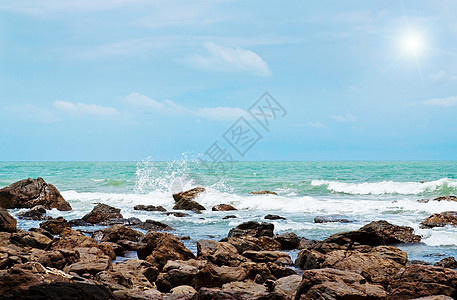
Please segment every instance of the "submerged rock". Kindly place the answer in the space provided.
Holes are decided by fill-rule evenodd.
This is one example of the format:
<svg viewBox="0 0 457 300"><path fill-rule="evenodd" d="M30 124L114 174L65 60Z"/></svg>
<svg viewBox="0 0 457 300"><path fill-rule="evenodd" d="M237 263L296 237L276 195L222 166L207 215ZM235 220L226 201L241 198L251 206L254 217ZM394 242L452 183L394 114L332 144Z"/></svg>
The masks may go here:
<svg viewBox="0 0 457 300"><path fill-rule="evenodd" d="M451 195L449 196L441 196L434 199L432 200L437 201L457 201L457 196Z"/></svg>
<svg viewBox="0 0 457 300"><path fill-rule="evenodd" d="M443 227L447 225L457 226L457 211L445 211L447 212L437 213L433 214L420 223L420 227L423 228Z"/></svg>
<svg viewBox="0 0 457 300"><path fill-rule="evenodd" d="M440 261L434 264L434 266L443 267L453 269L457 269L457 262L454 257L447 257L440 260Z"/></svg>
<svg viewBox="0 0 457 300"><path fill-rule="evenodd" d="M316 216L314 219L314 223L327 223L331 222L344 223L348 223L353 222L348 219L342 216L338 215L330 215L326 216Z"/></svg>
<svg viewBox="0 0 457 300"><path fill-rule="evenodd" d="M115 218L123 218L122 214L120 213L120 209L115 208L105 204L97 204L90 213L86 214L82 219L88 223L97 224L104 221Z"/></svg>
<svg viewBox="0 0 457 300"><path fill-rule="evenodd" d="M9 208L31 208L41 204L47 209L56 208L61 211L68 211L72 209L70 204L65 200L57 189L51 184L46 183L42 178L32 179L27 179L16 182L7 187L0 189L0 207Z"/></svg>
<svg viewBox="0 0 457 300"><path fill-rule="evenodd" d="M228 215L222 218L224 220L228 219L237 218L237 216L235 215Z"/></svg>
<svg viewBox="0 0 457 300"><path fill-rule="evenodd" d="M274 235L273 230L274 232L274 225L270 223L263 222L261 223L253 221L248 221L241 224L234 228L229 231L228 237L235 237L250 236L258 238L262 236L273 237Z"/></svg>
<svg viewBox="0 0 457 300"><path fill-rule="evenodd" d="M177 217L186 217L191 215L186 213L180 212L166 212L162 214L165 215L169 216L171 215Z"/></svg>
<svg viewBox="0 0 457 300"><path fill-rule="evenodd" d="M206 190L205 188L201 187L197 187L189 190L174 194L173 195L175 202L178 202L182 200L189 201L194 199L201 193L205 192Z"/></svg>
<svg viewBox="0 0 457 300"><path fill-rule="evenodd" d="M46 216L45 217L46 212L46 208L42 205L38 205L26 211L18 213L17 215L19 219L32 220L44 220L49 219L52 217Z"/></svg>
<svg viewBox="0 0 457 300"><path fill-rule="evenodd" d="M16 219L10 215L6 209L0 207L0 231L5 232L16 232L17 230L17 226L16 228L17 223Z"/></svg>
<svg viewBox="0 0 457 300"><path fill-rule="evenodd" d="M216 205L212 207L212 211L233 211L237 210L234 206L226 204L218 204L220 205Z"/></svg>
<svg viewBox="0 0 457 300"><path fill-rule="evenodd" d="M252 191L248 194L264 195L266 194L275 195L279 195L275 192L274 192L266 190L263 190L259 191Z"/></svg>
<svg viewBox="0 0 457 300"><path fill-rule="evenodd" d="M264 219L273 220L286 220L286 218L278 215L276 215L269 214L265 216Z"/></svg>
<svg viewBox="0 0 457 300"><path fill-rule="evenodd" d="M160 222L148 219L149 220L147 220L139 225L138 227L141 229L145 230L162 231L174 231L174 229L168 225Z"/></svg>
<svg viewBox="0 0 457 300"><path fill-rule="evenodd" d="M165 208L161 206L147 205L136 205L135 207L134 205L134 210L154 211L165 212L166 210Z"/></svg>

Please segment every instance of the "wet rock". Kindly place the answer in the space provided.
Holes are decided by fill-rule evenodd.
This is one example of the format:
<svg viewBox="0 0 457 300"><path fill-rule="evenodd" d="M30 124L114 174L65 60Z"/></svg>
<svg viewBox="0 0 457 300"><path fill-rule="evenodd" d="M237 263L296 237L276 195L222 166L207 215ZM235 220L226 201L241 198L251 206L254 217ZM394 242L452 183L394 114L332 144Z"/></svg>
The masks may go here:
<svg viewBox="0 0 457 300"><path fill-rule="evenodd" d="M400 272L393 278L388 288L388 290L391 299L409 299L437 295L444 295L456 299L457 295L457 271L447 268L419 265L410 265Z"/></svg>
<svg viewBox="0 0 457 300"><path fill-rule="evenodd" d="M124 225L125 226L134 226L139 225L143 222L140 219L133 217L129 218L112 218L105 221L99 223L99 225L104 226Z"/></svg>
<svg viewBox="0 0 457 300"><path fill-rule="evenodd" d="M134 210L154 211L164 212L166 212L166 210L165 208L161 206L147 205L136 205L135 207L134 205Z"/></svg>
<svg viewBox="0 0 457 300"><path fill-rule="evenodd" d="M437 213L433 214L420 223L420 227L423 228L443 227L447 225L457 226L457 211L445 211L447 212Z"/></svg>
<svg viewBox="0 0 457 300"><path fill-rule="evenodd" d="M291 300L294 296L301 282L302 278L300 275L292 275L285 277L281 278L275 281L274 290L276 292L284 294L288 296L289 296Z"/></svg>
<svg viewBox="0 0 457 300"><path fill-rule="evenodd" d="M277 279L288 276L297 274L297 272L291 268L286 267L278 265L278 264L269 262L271 263L267 263L267 266L273 276Z"/></svg>
<svg viewBox="0 0 457 300"><path fill-rule="evenodd" d="M0 231L3 232L10 232L10 233L18 231L16 226L17 222L14 217L11 216L6 209L0 207Z"/></svg>
<svg viewBox="0 0 457 300"><path fill-rule="evenodd" d="M40 223L40 228L41 228L51 233L51 234L56 235L60 234L65 228L69 228L71 227L69 223L62 217L58 217L58 218L50 220Z"/></svg>
<svg viewBox="0 0 457 300"><path fill-rule="evenodd" d="M87 247L85 248L97 247L97 243L96 240L70 228L65 228L61 233L59 238L53 240L49 246L50 248L55 250L62 249L73 250L78 247Z"/></svg>
<svg viewBox="0 0 457 300"><path fill-rule="evenodd" d="M451 195L449 196L441 196L434 199L432 200L437 201L457 201L457 196Z"/></svg>
<svg viewBox="0 0 457 300"><path fill-rule="evenodd" d="M41 204L47 209L56 208L61 211L68 211L72 209L69 203L63 198L58 190L51 184L46 183L42 178L32 179L27 179L16 182L7 187L0 189L0 207L9 208L31 208Z"/></svg>
<svg viewBox="0 0 457 300"><path fill-rule="evenodd" d="M300 243L301 239L301 238L296 235L295 233L291 232L287 233L281 234L280 235L276 235L274 239L279 242L280 242L282 251L283 250L290 250L297 249Z"/></svg>
<svg viewBox="0 0 457 300"><path fill-rule="evenodd" d="M230 243L226 242L217 242L210 240L199 240L197 243L197 258L202 260L206 260L219 266L225 265L230 266L239 266L242 262L246 262L248 260L246 258L239 254L237 248Z"/></svg>
<svg viewBox="0 0 457 300"><path fill-rule="evenodd" d="M186 295L193 295L197 293L197 292L192 286L186 285L180 285L170 290L171 294L175 296Z"/></svg>
<svg viewBox="0 0 457 300"><path fill-rule="evenodd" d="M220 205L216 205L212 207L212 211L233 211L237 210L234 206L226 204L218 204Z"/></svg>
<svg viewBox="0 0 457 300"><path fill-rule="evenodd" d="M231 294L239 295L240 298L249 299L254 299L267 294L267 288L263 285L250 281L241 282L237 281L238 282L233 282L227 283L222 286L222 290L229 292Z"/></svg>
<svg viewBox="0 0 457 300"><path fill-rule="evenodd" d="M137 251L139 246L139 243L127 240L120 240L116 243L120 246L126 251Z"/></svg>
<svg viewBox="0 0 457 300"><path fill-rule="evenodd" d="M143 234L137 231L122 225L115 225L101 231L103 232L103 234L101 240L103 242L111 242L116 243L120 240L127 240L135 242L138 242L139 240L143 235Z"/></svg>
<svg viewBox="0 0 457 300"><path fill-rule="evenodd" d="M12 243L21 247L28 247L40 249L46 249L51 243L53 241L44 235L36 232L30 232L22 231L22 230L16 233L12 233L10 238L11 242Z"/></svg>
<svg viewBox="0 0 457 300"><path fill-rule="evenodd" d="M81 276L88 274L94 276L98 273L102 271L107 270L111 268L111 258L105 255L105 253L101 250L97 247L87 248L76 248L80 255L80 260L77 262L66 267L64 270L67 274L73 272Z"/></svg>
<svg viewBox="0 0 457 300"><path fill-rule="evenodd" d="M429 199L420 199L416 201L419 203L427 203L431 200Z"/></svg>
<svg viewBox="0 0 457 300"><path fill-rule="evenodd" d="M80 259L80 255L78 251L74 250L49 250L47 251L34 249L30 253L30 261L40 262L44 267L53 268L57 269L62 270L69 265L75 263Z"/></svg>
<svg viewBox="0 0 457 300"><path fill-rule="evenodd" d="M200 213L201 210L205 210L207 209L200 204L195 201L191 200L184 200L184 199L179 201L174 205L173 209L178 210L190 210L195 212L196 213Z"/></svg>
<svg viewBox="0 0 457 300"><path fill-rule="evenodd" d="M173 235L168 233L162 233L153 231L149 231L141 240L138 246L137 254L140 259L144 259L161 269L166 264L168 260L187 260L195 258L194 254L190 250L186 248L182 242Z"/></svg>
<svg viewBox="0 0 457 300"><path fill-rule="evenodd" d="M270 191L266 190L262 190L260 191L251 191L249 194L263 195L268 194L273 195L277 195L277 193L275 192Z"/></svg>
<svg viewBox="0 0 457 300"><path fill-rule="evenodd" d="M82 219L88 223L97 224L104 221L115 218L123 218L122 214L120 213L120 209L115 208L105 204L97 204L90 213L86 214Z"/></svg>
<svg viewBox="0 0 457 300"><path fill-rule="evenodd" d="M17 215L19 219L30 220L45 220L50 218L51 217L45 216L46 212L46 208L42 205L38 205L26 211L18 213Z"/></svg>
<svg viewBox="0 0 457 300"><path fill-rule="evenodd" d="M338 215L329 215L325 216L316 216L314 219L314 223L327 223L332 222L343 223L347 223L351 222L350 220L342 216Z"/></svg>
<svg viewBox="0 0 457 300"><path fill-rule="evenodd" d="M440 261L434 264L434 266L448 268L453 269L457 269L457 262L454 257L447 257L440 260Z"/></svg>
<svg viewBox="0 0 457 300"><path fill-rule="evenodd" d="M185 261L178 260L176 261L168 261L159 275L155 283L156 283L158 289L163 292L168 292L174 288L180 286L184 285L188 285L195 286L196 275L202 268L206 266L207 262L193 259Z"/></svg>
<svg viewBox="0 0 457 300"><path fill-rule="evenodd" d="M233 215L228 215L222 218L224 220L228 219L237 218L237 216Z"/></svg>
<svg viewBox="0 0 457 300"><path fill-rule="evenodd" d="M293 263L289 255L283 252L279 251L246 251L243 253L243 257L244 256L255 262L273 262L279 265L284 265L286 266L293 265Z"/></svg>
<svg viewBox="0 0 457 300"><path fill-rule="evenodd" d="M30 228L29 231L32 232L36 232L44 235L50 239L53 239L54 237L51 233L46 230L42 228Z"/></svg>
<svg viewBox="0 0 457 300"><path fill-rule="evenodd" d="M286 218L278 215L276 215L269 214L265 216L264 219L273 220L286 220Z"/></svg>
<svg viewBox="0 0 457 300"><path fill-rule="evenodd" d="M204 287L222 287L222 285L231 282L238 281L242 281L246 279L248 275L246 269L239 267L219 266L209 263L196 274L195 283L197 290Z"/></svg>
<svg viewBox="0 0 457 300"><path fill-rule="evenodd" d="M297 244L297 249L306 249L310 250L315 248L319 242L320 241L313 240L309 240L305 238L300 238L300 241L298 245Z"/></svg>
<svg viewBox="0 0 457 300"><path fill-rule="evenodd" d="M88 226L93 226L94 224L89 223L85 221L82 219L75 219L68 221L68 222L71 227Z"/></svg>
<svg viewBox="0 0 457 300"><path fill-rule="evenodd" d="M238 227L232 228L229 232L228 237L236 237L251 236L257 238L262 236L273 237L274 225L270 223L263 222L261 223L253 221L249 221L236 226Z"/></svg>
<svg viewBox="0 0 457 300"><path fill-rule="evenodd" d="M182 200L192 200L196 198L199 194L205 192L206 190L205 188L201 187L197 187L189 190L174 194L173 195L174 200L177 202L181 201Z"/></svg>
<svg viewBox="0 0 457 300"><path fill-rule="evenodd" d="M303 274L302 280L296 293L295 299L378 299L385 299L387 295L386 291L379 285L367 283L366 279L359 274L348 271L344 271L327 268L319 269L305 271Z"/></svg>
<svg viewBox="0 0 457 300"><path fill-rule="evenodd" d="M162 214L165 215L169 216L171 215L177 217L185 217L190 216L190 214L179 212L167 212Z"/></svg>
<svg viewBox="0 0 457 300"><path fill-rule="evenodd" d="M162 223L161 222L148 219L149 220L147 220L139 225L139 228L144 230L163 231L173 231L175 230L166 224Z"/></svg>
<svg viewBox="0 0 457 300"><path fill-rule="evenodd" d="M236 238L230 237L232 238L226 238L221 240L221 242L227 242L234 246L240 255L244 252L249 250L258 251L262 250L262 247L261 247L255 243L247 239L240 238Z"/></svg>

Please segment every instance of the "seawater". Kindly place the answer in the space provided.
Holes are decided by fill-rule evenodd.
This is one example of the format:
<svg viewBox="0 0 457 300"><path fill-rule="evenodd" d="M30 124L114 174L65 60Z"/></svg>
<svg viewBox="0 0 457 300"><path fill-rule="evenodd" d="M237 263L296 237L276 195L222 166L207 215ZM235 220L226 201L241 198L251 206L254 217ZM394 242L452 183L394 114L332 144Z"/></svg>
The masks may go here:
<svg viewBox="0 0 457 300"><path fill-rule="evenodd" d="M449 226L431 229L420 229L418 223L433 213L457 210L457 202L433 201L422 203L417 200L457 194L457 161L404 161L284 162L237 162L224 172L212 173L200 162L184 160L169 162L157 162L148 160L139 162L0 162L0 188L21 179L43 177L46 181L55 185L73 208L71 212L48 211L52 217L63 216L68 220L81 217L90 211L96 203L103 203L119 208L124 217L137 217L142 220L151 219L163 222L177 229L173 234L192 237L185 245L195 252L195 242L200 239L219 239L225 237L230 229L246 220L274 222L276 234L291 231L303 237L321 240L334 233L357 229L372 221L384 219L394 224L411 226L423 239L423 244L400 246L411 258L435 263L444 256L457 256L457 228ZM161 205L171 211L174 204L172 194L196 186L204 186L208 191L195 199L208 209L201 214L190 213L189 217L178 218L173 216L166 216L158 212L135 211L133 207L138 204ZM334 214L343 216L354 222L348 223L314 223L314 217ZM211 206L223 203L237 207L239 211L227 212L211 212ZM39 226L39 222L18 220L18 227L25 229ZM278 214L287 220L268 221L263 219L266 214ZM252 195L248 193L257 190L275 191L278 195ZM237 218L225 220L221 218L234 214ZM11 210L11 214L15 215L22 210Z"/></svg>

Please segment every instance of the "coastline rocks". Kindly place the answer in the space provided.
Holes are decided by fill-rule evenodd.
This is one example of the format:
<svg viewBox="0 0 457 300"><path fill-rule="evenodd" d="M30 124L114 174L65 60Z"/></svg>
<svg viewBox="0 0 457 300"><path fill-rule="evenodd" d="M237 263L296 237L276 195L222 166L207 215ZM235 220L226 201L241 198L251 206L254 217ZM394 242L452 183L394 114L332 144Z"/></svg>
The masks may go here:
<svg viewBox="0 0 457 300"><path fill-rule="evenodd" d="M138 227L141 229L149 231L149 230L158 231L174 231L174 229L166 224L162 223L161 222L148 219L147 221L141 223Z"/></svg>
<svg viewBox="0 0 457 300"><path fill-rule="evenodd" d="M189 210L197 212L197 213L202 210L206 210L207 209L200 204L195 201L191 200L183 200L185 199L178 201L173 207L173 209L178 210Z"/></svg>
<svg viewBox="0 0 457 300"><path fill-rule="evenodd" d="M116 243L120 240L126 240L136 242L140 241L139 240L143 235L143 234L130 228L126 227L122 225L115 225L101 231L103 232L103 234L101 240L103 242L109 242Z"/></svg>
<svg viewBox="0 0 457 300"><path fill-rule="evenodd" d="M283 252L279 251L245 251L242 255L248 258L254 262L263 263L273 262L281 266L288 266L293 265L293 263L289 255Z"/></svg>
<svg viewBox="0 0 457 300"><path fill-rule="evenodd" d="M228 242L217 242L210 240L199 240L197 243L197 258L201 260L206 260L219 266L225 265L228 266L237 266L242 263L247 261L247 259L239 254L237 248Z"/></svg>
<svg viewBox="0 0 457 300"><path fill-rule="evenodd" d="M51 184L46 183L42 178L32 179L31 178L19 181L12 184L7 187L0 189L0 207L9 208L31 208L38 205L42 205L47 209L56 208L61 211L68 211L72 209L70 204L65 200L57 189Z"/></svg>
<svg viewBox="0 0 457 300"><path fill-rule="evenodd" d="M97 204L90 213L86 214L82 219L88 223L97 224L104 221L115 218L123 218L122 214L120 214L120 209L115 208L105 204Z"/></svg>
<svg viewBox="0 0 457 300"><path fill-rule="evenodd" d="M265 216L264 219L273 220L286 220L286 218L284 217L280 217L282 216L269 214Z"/></svg>
<svg viewBox="0 0 457 300"><path fill-rule="evenodd" d="M226 204L218 204L220 205L216 205L212 207L212 211L235 211L237 210L234 206Z"/></svg>
<svg viewBox="0 0 457 300"><path fill-rule="evenodd" d="M374 299L385 299L388 295L381 286L374 284L367 283L366 279L360 275L349 271L344 271L327 268L322 269L308 270L303 273L302 280L295 295L295 299Z"/></svg>
<svg viewBox="0 0 457 300"><path fill-rule="evenodd" d="M434 199L432 200L437 201L457 201L457 196L451 195L449 196L441 196Z"/></svg>
<svg viewBox="0 0 457 300"><path fill-rule="evenodd" d="M160 269L166 264L168 260L187 260L195 258L194 254L190 250L186 248L182 242L173 235L168 233L162 233L153 231L149 231L141 240L138 246L137 254L140 259L145 259L152 264L156 266Z"/></svg>
<svg viewBox="0 0 457 300"><path fill-rule="evenodd" d="M46 212L46 208L42 205L38 205L33 207L26 211L18 213L17 215L19 219L30 220L45 220L51 218L46 216L45 217Z"/></svg>
<svg viewBox="0 0 457 300"><path fill-rule="evenodd" d="M326 216L316 216L314 219L314 223L328 223L332 222L343 223L350 223L351 221L342 216L338 215L328 215Z"/></svg>
<svg viewBox="0 0 457 300"><path fill-rule="evenodd" d="M440 260L440 261L434 264L434 266L448 268L453 269L457 269L457 262L454 257L447 257Z"/></svg>
<svg viewBox="0 0 457 300"><path fill-rule="evenodd" d="M286 295L292 299L294 296L303 278L299 275L295 274L296 275L291 275L284 277L281 278L275 281L274 293L275 292L280 293Z"/></svg>
<svg viewBox="0 0 457 300"><path fill-rule="evenodd" d="M134 205L134 210L154 211L164 212L166 212L166 210L165 208L161 206L147 205L136 205L135 207Z"/></svg>
<svg viewBox="0 0 457 300"><path fill-rule="evenodd" d="M202 187L197 187L186 191L174 194L173 193L173 197L176 203L175 204L173 208L173 209L180 210L191 210L198 211L205 210L207 209L195 201L192 200L197 197L200 193L202 193L206 191L206 189Z"/></svg>
<svg viewBox="0 0 457 300"><path fill-rule="evenodd" d="M264 222L260 223L253 221L247 221L249 222L242 223L236 227L231 229L228 234L228 237L240 237L249 236L253 237L258 238L262 236L273 237L274 226L273 224Z"/></svg>
<svg viewBox="0 0 457 300"><path fill-rule="evenodd" d="M180 212L166 212L161 214L169 216L171 215L175 217L179 217L178 218L190 216L191 215L186 213Z"/></svg>
<svg viewBox="0 0 457 300"><path fill-rule="evenodd" d="M282 234L276 236L273 238L281 244L281 250L290 250L297 249L300 243L301 239L295 233L291 232Z"/></svg>
<svg viewBox="0 0 457 300"><path fill-rule="evenodd" d="M240 267L218 266L210 263L208 263L196 274L195 283L195 287L197 291L201 288L222 287L222 285L230 282L237 281L242 281L246 279L248 275L246 270L244 268Z"/></svg>
<svg viewBox="0 0 457 300"><path fill-rule="evenodd" d="M445 211L447 212L437 213L433 214L420 223L420 227L423 228L443 227L447 225L457 226L457 211Z"/></svg>
<svg viewBox="0 0 457 300"><path fill-rule="evenodd" d="M49 244L49 249L57 250L64 249L69 250L73 250L76 248L80 247L84 248L85 247L89 248L93 247L97 247L97 243L96 240L70 228L64 228L60 234L60 238L54 239L50 245Z"/></svg>
<svg viewBox="0 0 457 300"><path fill-rule="evenodd" d="M65 228L69 228L71 227L69 223L62 217L58 217L58 218L50 220L40 223L40 228L44 229L45 230L54 235L60 234Z"/></svg>
<svg viewBox="0 0 457 300"><path fill-rule="evenodd" d="M80 255L80 260L64 268L65 273L69 273L74 272L80 276L91 277L95 276L96 274L100 272L111 268L111 258L96 246L91 248L76 248Z"/></svg>
<svg viewBox="0 0 457 300"><path fill-rule="evenodd" d="M155 282L158 290L164 292L168 292L174 288L180 286L185 285L189 285L195 288L195 282L197 273L204 267L206 266L207 262L199 260L191 259L192 260L183 261L179 260L175 261L168 261L164 267L162 271L158 276Z"/></svg>
<svg viewBox="0 0 457 300"><path fill-rule="evenodd" d="M279 195L275 192L274 192L266 190L262 190L260 191L252 191L248 194L261 195L266 195L264 194L273 195Z"/></svg>
<svg viewBox="0 0 457 300"><path fill-rule="evenodd" d="M0 231L3 232L11 232L9 233L16 232L17 230L17 226L16 228L17 223L16 219L10 215L8 211L5 209L0 207Z"/></svg>
<svg viewBox="0 0 457 300"><path fill-rule="evenodd" d="M35 232L28 232L20 230L20 231L16 233L12 233L10 238L10 242L20 247L28 247L40 249L45 249L51 244L52 240L46 236L42 234Z"/></svg>
<svg viewBox="0 0 457 300"><path fill-rule="evenodd" d="M105 221L100 222L98 225L103 226L126 225L124 226L136 226L141 224L142 223L141 220L135 217L130 217L132 218L111 218Z"/></svg>

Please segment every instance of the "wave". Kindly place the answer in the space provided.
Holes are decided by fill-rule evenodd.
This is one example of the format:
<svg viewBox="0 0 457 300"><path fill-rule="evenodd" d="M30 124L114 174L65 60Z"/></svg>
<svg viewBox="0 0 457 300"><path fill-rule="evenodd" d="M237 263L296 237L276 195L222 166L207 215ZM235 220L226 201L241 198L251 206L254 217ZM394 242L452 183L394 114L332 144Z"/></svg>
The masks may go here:
<svg viewBox="0 0 457 300"><path fill-rule="evenodd" d="M340 193L356 195L375 195L390 194L413 195L418 195L426 193L440 192L446 194L457 193L457 180L455 179L443 178L438 180L427 182L401 182L387 181L375 182L353 183L323 180L313 180L311 183L312 186L326 186L327 190L336 193Z"/></svg>

